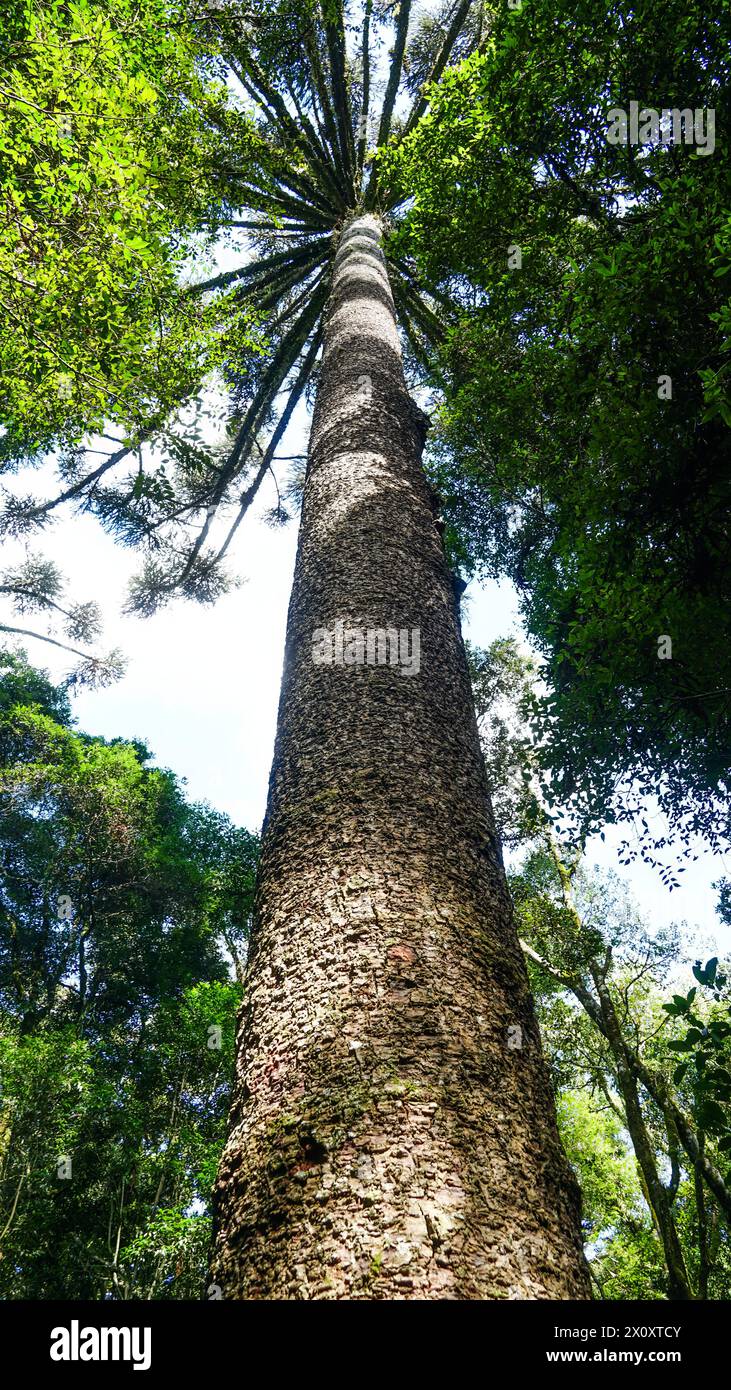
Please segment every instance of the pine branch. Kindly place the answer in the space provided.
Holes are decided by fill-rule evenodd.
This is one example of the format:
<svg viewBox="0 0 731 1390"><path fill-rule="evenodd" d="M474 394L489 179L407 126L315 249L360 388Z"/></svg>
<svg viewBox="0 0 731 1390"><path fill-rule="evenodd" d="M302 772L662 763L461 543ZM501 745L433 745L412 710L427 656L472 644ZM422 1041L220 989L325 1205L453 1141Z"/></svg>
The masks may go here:
<svg viewBox="0 0 731 1390"><path fill-rule="evenodd" d="M415 287L393 266L391 278L394 292L398 286L399 295L408 308L411 315L431 344L435 347L444 340L445 330L439 318L429 307Z"/></svg>
<svg viewBox="0 0 731 1390"><path fill-rule="evenodd" d="M341 154L336 122L320 58L318 37L315 31L311 31L306 35L305 48L312 80L311 84L314 100L319 103L327 141L335 167L339 170L342 179L344 173L341 161ZM347 199L347 182L344 180L344 192Z"/></svg>
<svg viewBox="0 0 731 1390"><path fill-rule="evenodd" d="M96 482L109 470L124 459L137 446L130 444L122 447L95 470L50 501L34 508L27 513L25 519L30 521L42 518L57 507L79 495Z"/></svg>
<svg viewBox="0 0 731 1390"><path fill-rule="evenodd" d="M287 374L295 363L323 308L327 293L327 284L312 299L309 306L285 336L279 346L274 358L247 411L228 459L222 468L205 520L177 582L182 585L190 575L196 560L208 536L215 514L229 484L236 475L249 452L256 434L273 403Z"/></svg>
<svg viewBox="0 0 731 1390"><path fill-rule="evenodd" d="M286 406L274 430L254 480L242 497L239 511L221 548L215 558L216 564L223 559L240 524L252 504L260 486L275 457L277 448L285 432L295 408L299 401L308 383L322 340L322 330L318 327L294 384L291 389Z"/></svg>
<svg viewBox="0 0 731 1390"><path fill-rule="evenodd" d="M300 199L288 196L283 192L266 191L250 183L241 187L242 206L246 205L249 210L283 215L301 223L311 231L332 231L332 219L325 218L316 214L307 203L303 203Z"/></svg>
<svg viewBox="0 0 731 1390"><path fill-rule="evenodd" d="M263 280L248 283L235 293L251 300L257 309L262 312L277 305L283 296L317 271L317 269L330 260L330 249L327 248L314 255L306 263L300 263L296 266L284 266L278 271L273 272ZM262 289L268 292L260 298Z"/></svg>
<svg viewBox="0 0 731 1390"><path fill-rule="evenodd" d="M267 79L263 71L249 52L246 61L251 81L232 63L232 69L239 80L255 101L258 95L265 100L274 114L271 119L278 124L283 135L287 134L306 155L313 170L318 172L328 185L335 196L335 205L341 207L344 190L338 183L336 168L321 145L315 132L307 118L301 113L302 127L298 127L281 96Z"/></svg>
<svg viewBox="0 0 731 1390"><path fill-rule="evenodd" d="M450 58L454 46L470 10L473 0L463 0L458 6L441 48L438 54L407 119L402 135L404 139L413 129L428 107L429 99L425 94L428 87L439 79Z"/></svg>
<svg viewBox="0 0 731 1390"><path fill-rule="evenodd" d="M429 368L429 358L424 343L424 334L418 327L409 312L399 284L393 279L392 286L394 301L398 312L400 324L404 331L410 346L416 358L423 368Z"/></svg>
<svg viewBox="0 0 731 1390"><path fill-rule="evenodd" d="M106 683L116 678L122 671L118 652L112 652L106 660L72 646L43 633L0 622L0 632L26 637L44 642L81 658L87 665L90 674L83 677L84 682L98 681Z"/></svg>
<svg viewBox="0 0 731 1390"><path fill-rule="evenodd" d="M342 0L326 0L326 4L321 6L327 44L339 143L351 201L355 202L355 152L352 115L345 69L345 38ZM327 18L326 10L334 12L334 22Z"/></svg>
<svg viewBox="0 0 731 1390"><path fill-rule="evenodd" d="M275 272L284 267L301 267L306 265L308 260L316 258L320 245L311 243L299 249L288 249L220 274L208 280L189 287L187 292L197 295L216 289L224 288L234 283L245 288L250 281L255 287L267 285L272 276L269 272Z"/></svg>
<svg viewBox="0 0 731 1390"><path fill-rule="evenodd" d="M334 202L327 197L324 192L319 193L314 183L301 176L288 170L286 173L281 171L275 175L279 188L292 193L297 197L301 197L305 203L316 211L322 212L327 219L336 219L343 211L342 201Z"/></svg>
<svg viewBox="0 0 731 1390"><path fill-rule="evenodd" d="M362 36L362 93L360 123L360 134L357 153L357 168L358 174L361 179L365 163L367 148L367 126L370 103L370 27L373 0L366 0Z"/></svg>
<svg viewBox="0 0 731 1390"><path fill-rule="evenodd" d="M330 268L327 261L313 278L308 278L301 291L290 304L287 304L277 316L272 327L278 329L295 314L304 300L308 299L321 283L323 276L327 274ZM263 312L276 306L278 300L282 299L282 292L275 290L258 302L258 309Z"/></svg>
<svg viewBox="0 0 731 1390"><path fill-rule="evenodd" d="M383 149L389 141L393 112L400 82L407 39L412 0L401 0L399 10L396 34L380 121L377 142L379 149ZM378 180L378 167L375 163L368 189L366 204L367 208L373 208L376 204Z"/></svg>
<svg viewBox="0 0 731 1390"><path fill-rule="evenodd" d="M308 131L308 135L314 149L317 150L319 159L328 172L341 199L346 195L346 189L341 179L340 172L332 162L328 154L327 144L322 138L319 123L317 132L302 107L295 90L285 74L284 81L290 98L302 127Z"/></svg>

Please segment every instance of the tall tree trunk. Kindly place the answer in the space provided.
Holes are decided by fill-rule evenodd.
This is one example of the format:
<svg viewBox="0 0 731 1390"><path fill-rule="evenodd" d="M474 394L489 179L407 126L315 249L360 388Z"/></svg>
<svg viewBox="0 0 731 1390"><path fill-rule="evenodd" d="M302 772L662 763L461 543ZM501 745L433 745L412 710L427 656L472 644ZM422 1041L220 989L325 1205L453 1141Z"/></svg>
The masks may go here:
<svg viewBox="0 0 731 1390"><path fill-rule="evenodd" d="M581 1247L578 1192L560 1145L550 1089L493 825L453 587L420 462L426 422L406 390L379 222L365 215L345 226L336 260L310 448L250 957L242 1014L231 1128L217 1183L217 1229L212 1274L226 1298L589 1298L591 1289ZM346 629L418 630L420 666L362 661L370 652ZM317 662L317 629L335 630L345 623L345 664Z"/></svg>

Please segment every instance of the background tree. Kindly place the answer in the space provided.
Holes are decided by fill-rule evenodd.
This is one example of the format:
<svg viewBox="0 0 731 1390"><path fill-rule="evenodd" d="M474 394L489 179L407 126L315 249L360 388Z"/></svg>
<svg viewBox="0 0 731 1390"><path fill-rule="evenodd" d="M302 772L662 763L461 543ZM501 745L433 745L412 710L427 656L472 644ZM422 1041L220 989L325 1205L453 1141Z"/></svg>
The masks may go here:
<svg viewBox="0 0 731 1390"><path fill-rule="evenodd" d="M187 803L173 774L151 767L143 745L89 738L72 729L67 695L19 658L5 655L0 680L0 1282L4 1297L195 1297L200 1294L210 1233L209 1201L228 1105L235 1007L249 922L257 841L209 808Z"/></svg>
<svg viewBox="0 0 731 1390"><path fill-rule="evenodd" d="M387 159L387 179L400 184L403 212L395 242L403 259L414 257L424 286L461 306L439 349L440 379L447 399L431 459L455 555L476 574L508 575L519 589L523 619L541 660L545 691L537 705L556 803L572 802L580 827L629 820L649 860L663 864L669 831L654 833L645 817L648 801L657 797L683 856L698 834L716 851L728 842L729 688L726 576L729 563L729 199L731 184L728 161L730 17L725 3L696 6L561 1L495 9L487 42L433 88L430 110ZM639 107L691 109L715 118L715 144L692 144L611 144L607 138L609 111Z"/></svg>
<svg viewBox="0 0 731 1390"><path fill-rule="evenodd" d="M727 1298L729 1222L731 1218L728 1159L731 1148L731 1074L728 1070L730 1027L727 982L715 959L691 966L679 930L650 934L617 876L587 870L574 845L564 850L541 796L540 767L526 717L532 706L535 665L511 640L501 639L485 651L470 651L474 688L498 814L508 815L514 860L509 877L523 948L529 960L543 1041L551 1063L563 1140L579 1174L585 1201L585 1223L594 1284L603 1297ZM628 1143L635 1155L635 1177L625 1168Z"/></svg>
<svg viewBox="0 0 731 1390"><path fill-rule="evenodd" d="M0 20L0 151L0 290L4 322L0 342L0 389L3 405L0 457L4 470L39 460L56 446L61 494L82 501L95 480L81 487L84 440L93 455L104 457L105 441L89 437L104 430L111 458L133 445L141 432L164 424L173 408L199 388L202 375L220 358L221 338L240 347L247 343L245 314L220 316L183 291L180 281L192 255L205 258L220 217L226 177L211 166L220 149L219 125L225 118L227 139L244 161L255 141L250 121L227 109L221 67L203 52L189 6L160 0L49 3L45 0L10 0ZM40 499L11 493L6 496L7 524L19 529L42 523L50 511L33 509Z"/></svg>
<svg viewBox="0 0 731 1390"><path fill-rule="evenodd" d="M621 1116L616 1113L600 1092L589 1089L586 1074L579 1063L573 1076L568 1062L562 1074L567 1078L557 1091L557 1106L562 1138L568 1155L577 1172L581 1184L584 1227L595 1298L652 1301L665 1297L666 1277L661 1248L644 1199L636 1165L628 1144ZM542 999L539 1004L543 1034L550 1057L556 1040L548 1024L548 1015ZM576 1018L571 1014L562 1024L576 1027Z"/></svg>

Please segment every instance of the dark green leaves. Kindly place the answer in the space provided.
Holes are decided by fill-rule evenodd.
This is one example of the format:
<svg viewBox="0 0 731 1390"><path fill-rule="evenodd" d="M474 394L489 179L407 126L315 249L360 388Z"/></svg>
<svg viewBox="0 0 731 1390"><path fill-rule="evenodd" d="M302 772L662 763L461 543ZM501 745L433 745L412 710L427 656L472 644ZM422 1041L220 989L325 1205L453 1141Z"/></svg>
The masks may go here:
<svg viewBox="0 0 731 1390"><path fill-rule="evenodd" d="M698 13L678 1L661 12L651 3L576 6L565 1L498 10L484 51L445 71L428 113L383 170L407 209L395 241L416 260L423 281L458 298L463 313L438 350L447 404L433 442L433 472L467 562L481 574L509 576L519 589L527 628L542 657L548 689L537 710L557 805L570 799L585 831L611 818L632 827L625 854L644 853L673 888L681 879L664 865L673 838L684 855L698 835L719 851L728 839L731 653L726 590L730 564L731 445L724 410L728 409L730 325L726 274L731 176L720 146L728 140L731 19L720 0ZM713 156L694 159L692 149L612 146L606 140L606 111L634 100L672 105L682 91L684 105L714 108L719 143ZM653 797L666 815L659 825L640 815Z"/></svg>
<svg viewBox="0 0 731 1390"><path fill-rule="evenodd" d="M257 841L218 812L188 803L174 775L153 767L144 745L95 739L71 730L66 697L18 659L0 661L0 1228L4 1230L0 1290L5 1298L199 1297L210 1230L209 1195L225 1127L239 985L247 945Z"/></svg>

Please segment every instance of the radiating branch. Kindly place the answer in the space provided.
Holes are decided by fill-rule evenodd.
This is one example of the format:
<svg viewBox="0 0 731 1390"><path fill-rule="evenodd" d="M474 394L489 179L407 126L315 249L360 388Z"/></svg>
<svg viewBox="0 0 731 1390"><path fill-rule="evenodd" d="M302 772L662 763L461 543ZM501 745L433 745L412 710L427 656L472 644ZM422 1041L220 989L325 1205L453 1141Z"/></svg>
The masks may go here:
<svg viewBox="0 0 731 1390"><path fill-rule="evenodd" d="M242 496L239 510L221 548L216 556L216 562L220 562L224 557L241 522L252 504L260 486L276 455L276 450L290 422L293 412L307 385L319 350L322 338L321 328L318 327L290 392L285 408L273 432L268 445L262 456L262 461L253 481ZM304 456L291 456L299 459Z"/></svg>
<svg viewBox="0 0 731 1390"><path fill-rule="evenodd" d="M287 374L295 363L323 308L328 288L326 284L312 299L308 307L282 340L270 366L247 411L229 456L222 468L203 524L177 583L182 584L188 578L208 536L215 514L229 484L240 470L242 460L248 456L253 439L272 405Z"/></svg>
<svg viewBox="0 0 731 1390"><path fill-rule="evenodd" d="M368 141L367 136L368 120L370 105L370 26L373 0L366 0L363 23L362 40L362 92L360 122L360 130L357 154L357 166L358 174L361 181L365 163Z"/></svg>
<svg viewBox="0 0 731 1390"><path fill-rule="evenodd" d="M327 44L338 137L344 169L347 175L348 187L354 202L355 184L355 152L352 115L345 68L345 38L342 0L327 0L327 4L320 6L323 16Z"/></svg>
<svg viewBox="0 0 731 1390"><path fill-rule="evenodd" d="M473 0L461 0L458 6L438 54L406 121L402 134L402 139L408 135L428 108L429 100L426 94L429 85L437 81L446 67L457 39L468 16Z"/></svg>
<svg viewBox="0 0 731 1390"><path fill-rule="evenodd" d="M377 141L379 149L384 149L389 139L394 108L401 78L411 10L411 0L401 0L399 8L395 39L380 121ZM378 167L377 162L374 166L366 197L366 206L372 208L376 202L378 179Z"/></svg>

